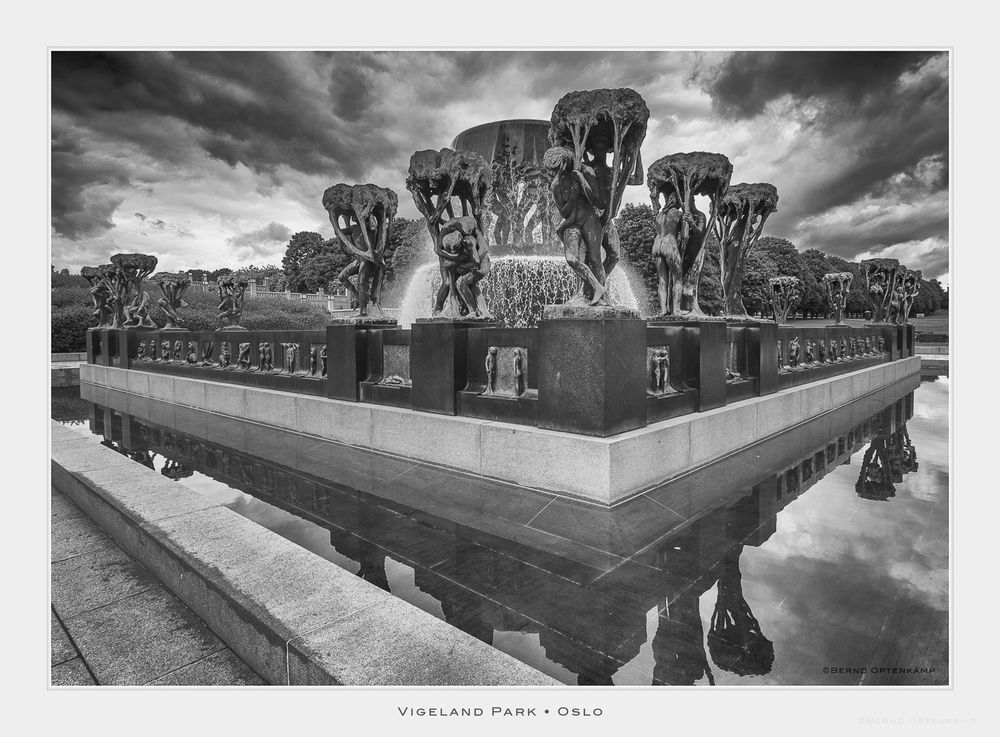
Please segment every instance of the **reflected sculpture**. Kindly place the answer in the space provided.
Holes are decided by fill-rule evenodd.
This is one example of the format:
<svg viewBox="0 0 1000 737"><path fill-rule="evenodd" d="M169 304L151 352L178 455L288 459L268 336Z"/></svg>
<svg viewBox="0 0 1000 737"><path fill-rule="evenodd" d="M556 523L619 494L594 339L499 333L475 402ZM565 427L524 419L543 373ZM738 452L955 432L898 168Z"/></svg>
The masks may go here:
<svg viewBox="0 0 1000 737"><path fill-rule="evenodd" d="M572 91L559 99L552 112L549 139L551 147L542 158L545 168L552 178L551 193L562 220L557 229L568 263L581 279L581 290L567 304L574 306L611 306L606 289L607 279L620 258L620 243L613 221L618 211L627 184L641 184L640 147L645 137L649 111L642 97L629 88ZM613 158L609 166L607 159L609 152Z"/></svg>
<svg viewBox="0 0 1000 737"><path fill-rule="evenodd" d="M244 277L233 274L228 274L218 279L219 299L218 315L221 325L219 330L245 330L239 323L242 317L245 294L249 281Z"/></svg>
<svg viewBox="0 0 1000 737"><path fill-rule="evenodd" d="M742 298L742 287L747 255L759 239L768 216L777 210L778 195L775 187L769 183L735 184L719 199L717 216L714 222L714 233L719 243L721 278L725 304L724 313L727 318L749 319Z"/></svg>
<svg viewBox="0 0 1000 737"><path fill-rule="evenodd" d="M802 296L801 282L798 277L786 276L769 278L770 296L774 320L779 325L788 323L788 315L793 312Z"/></svg>
<svg viewBox="0 0 1000 737"><path fill-rule="evenodd" d="M834 321L832 325L838 326L843 325L843 315L848 299L850 287L853 280L853 274L848 272L825 273L822 280L825 288L830 314Z"/></svg>
<svg viewBox="0 0 1000 737"><path fill-rule="evenodd" d="M339 274L338 279L352 295L352 308L357 309L357 318L371 317L382 318L381 295L386 267L385 252L398 204L397 195L392 190L369 184L359 185L337 184L325 190L322 200L340 246L354 260Z"/></svg>
<svg viewBox="0 0 1000 737"><path fill-rule="evenodd" d="M166 317L166 323L161 330L183 330L185 324L183 319L178 315L177 310L183 307L187 307L187 303L183 300L183 294L191 284L191 278L187 272L179 273L161 272L153 276L152 280L158 287L162 295L156 302Z"/></svg>
<svg viewBox="0 0 1000 737"><path fill-rule="evenodd" d="M722 571L718 583L718 596L711 620L711 625L707 638L708 646L713 662L720 668L741 676L766 674L770 672L774 659L774 644L763 635L760 626L743 595L739 560L744 545L737 545L725 554Z"/></svg>
<svg viewBox="0 0 1000 737"><path fill-rule="evenodd" d="M705 255L704 246L708 234L713 232L721 201L728 189L733 168L728 158L720 154L700 152L670 154L654 162L648 169L648 184L653 211L656 218L656 231L652 251L658 274L658 294L662 315L674 317L705 317L698 300L698 288ZM708 197L711 203L708 218L697 209L694 199L696 195ZM661 194L665 200L661 209Z"/></svg>
<svg viewBox="0 0 1000 737"><path fill-rule="evenodd" d="M415 152L410 160L406 185L425 221L439 262L442 283L437 295L432 313L436 317L461 318L489 318L490 314L477 283L489 272L490 264L487 241L483 232L483 208L491 186L491 169L484 158L475 153L444 148L440 151L424 150ZM458 197L462 209L461 216L456 217L452 197Z"/></svg>

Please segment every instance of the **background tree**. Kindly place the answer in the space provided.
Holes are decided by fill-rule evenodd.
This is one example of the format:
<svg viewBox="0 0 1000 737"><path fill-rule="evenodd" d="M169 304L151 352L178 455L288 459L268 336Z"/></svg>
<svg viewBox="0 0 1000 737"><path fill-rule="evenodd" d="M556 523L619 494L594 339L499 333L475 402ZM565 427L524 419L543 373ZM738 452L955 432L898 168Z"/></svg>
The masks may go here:
<svg viewBox="0 0 1000 737"><path fill-rule="evenodd" d="M650 206L645 204L635 205L629 203L624 205L615 219L620 241L623 260L631 266L634 272L641 277L642 284L633 284L641 314L655 314L659 309L657 293L658 280L656 268L651 255L652 244L655 237L655 217Z"/></svg>
<svg viewBox="0 0 1000 737"><path fill-rule="evenodd" d="M311 293L328 290L341 271L354 259L334 242L325 240L318 232L302 231L292 235L281 263L290 291Z"/></svg>
<svg viewBox="0 0 1000 737"><path fill-rule="evenodd" d="M803 295L799 306L805 314L817 317L827 315L829 311L825 288L822 279L825 274L835 271L829 262L826 253L816 249L807 249L801 253L802 271L809 277L803 280Z"/></svg>
<svg viewBox="0 0 1000 737"><path fill-rule="evenodd" d="M434 258L429 235L423 219L411 219L398 217L394 219L386 246L385 259L387 264L383 300L385 304L396 303L401 299L415 269L426 262L432 262Z"/></svg>
<svg viewBox="0 0 1000 737"><path fill-rule="evenodd" d="M745 263L746 269L743 284L743 302L749 314L766 317L770 309L770 290L769 279L779 275L772 261L765 255L755 248L748 255Z"/></svg>
<svg viewBox="0 0 1000 737"><path fill-rule="evenodd" d="M280 267L273 265L267 265L262 267L258 267L254 265L249 265L230 272L245 277L249 280L254 280L264 291L285 291L287 283L285 273Z"/></svg>

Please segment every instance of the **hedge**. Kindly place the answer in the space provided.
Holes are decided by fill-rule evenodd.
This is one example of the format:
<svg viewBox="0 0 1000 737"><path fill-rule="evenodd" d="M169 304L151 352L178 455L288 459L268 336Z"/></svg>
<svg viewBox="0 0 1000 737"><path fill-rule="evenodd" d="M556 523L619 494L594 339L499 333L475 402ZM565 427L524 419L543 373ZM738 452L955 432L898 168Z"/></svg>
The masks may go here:
<svg viewBox="0 0 1000 737"><path fill-rule="evenodd" d="M324 329L331 318L324 308L312 302L265 298L245 299L242 326L250 330L287 330L292 329L311 330ZM86 289L70 287L52 288L51 341L51 352L81 352L86 350L86 329L97 324L92 315L89 294ZM189 306L178 311L191 331L211 331L219 328L217 294L190 291L184 295ZM152 312L153 320L162 326L165 318L157 306Z"/></svg>

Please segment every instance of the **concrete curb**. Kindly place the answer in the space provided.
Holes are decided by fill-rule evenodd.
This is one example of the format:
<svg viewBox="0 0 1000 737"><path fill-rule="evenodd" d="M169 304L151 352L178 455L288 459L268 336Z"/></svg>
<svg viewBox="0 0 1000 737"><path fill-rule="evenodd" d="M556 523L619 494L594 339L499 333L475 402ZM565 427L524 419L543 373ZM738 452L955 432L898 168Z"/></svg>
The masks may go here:
<svg viewBox="0 0 1000 737"><path fill-rule="evenodd" d="M529 666L401 600L190 489L52 421L52 483L201 618L238 655L273 685L407 685L544 686L561 684Z"/></svg>
<svg viewBox="0 0 1000 737"><path fill-rule="evenodd" d="M684 415L606 438L552 431L524 425L421 412L389 406L353 402L149 372L88 364L81 367L81 382L226 416L233 417L488 478L609 506L617 504L690 471L913 374L919 374L920 358L910 357L791 387L763 397L754 397L704 412ZM735 432L732 428L751 428L750 432Z"/></svg>

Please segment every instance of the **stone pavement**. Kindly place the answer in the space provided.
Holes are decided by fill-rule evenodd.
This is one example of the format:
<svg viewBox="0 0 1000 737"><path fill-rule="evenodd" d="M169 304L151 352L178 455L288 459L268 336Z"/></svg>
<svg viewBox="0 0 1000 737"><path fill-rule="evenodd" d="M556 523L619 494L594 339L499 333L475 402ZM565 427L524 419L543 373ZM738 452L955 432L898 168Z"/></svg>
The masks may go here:
<svg viewBox="0 0 1000 737"><path fill-rule="evenodd" d="M153 577L151 573L127 554L66 497L52 489L51 545L51 685L56 686L105 685L159 685L182 686L225 685L264 685L264 681L206 627L202 621Z"/></svg>

